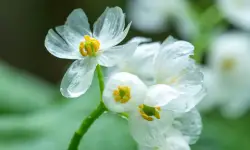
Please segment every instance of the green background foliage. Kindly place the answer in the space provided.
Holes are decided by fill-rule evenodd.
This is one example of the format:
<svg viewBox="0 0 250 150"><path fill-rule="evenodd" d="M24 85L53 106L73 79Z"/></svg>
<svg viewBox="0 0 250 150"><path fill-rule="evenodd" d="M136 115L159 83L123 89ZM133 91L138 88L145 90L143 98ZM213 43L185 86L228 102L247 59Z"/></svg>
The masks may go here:
<svg viewBox="0 0 250 150"><path fill-rule="evenodd" d="M24 1L13 0L13 1L0 1L0 16L4 23L1 23L0 28L1 33L6 33L6 36L1 36L0 65L0 150L61 150L66 149L71 137L80 124L82 119L88 115L97 105L99 100L99 92L97 80L95 79L91 88L85 95L77 99L65 99L60 94L58 85L66 69L69 65L71 61L60 60L50 55L44 48L44 38L48 29L64 23L66 16L75 8L83 8L87 14L91 24L100 15L107 6L119 6L125 9L126 0L87 0L59 1L42 0L34 1L30 0ZM229 120L222 117L219 112L215 111L207 114L202 114L204 126L201 138L197 143L191 147L195 150L249 150L250 133L249 129L250 123L250 113L236 120ZM136 150L136 144L130 136L126 120L115 114L110 113L106 113L97 120L83 139L81 143L80 150ZM192 4L192 12L199 24L203 34L198 37L190 40L196 47L194 58L199 62L205 63L205 53L213 32L221 32L235 28L223 18L216 8L213 1L203 1L189 0ZM126 40L134 36L144 36L151 37L155 40L163 40L170 34L178 38L180 38L173 26L170 30L160 34L148 34L131 29Z"/></svg>

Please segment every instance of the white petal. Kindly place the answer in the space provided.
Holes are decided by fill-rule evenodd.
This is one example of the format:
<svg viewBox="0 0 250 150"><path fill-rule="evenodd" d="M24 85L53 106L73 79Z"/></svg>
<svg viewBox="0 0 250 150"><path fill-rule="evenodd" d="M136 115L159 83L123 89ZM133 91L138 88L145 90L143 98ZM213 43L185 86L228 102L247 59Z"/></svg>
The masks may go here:
<svg viewBox="0 0 250 150"><path fill-rule="evenodd" d="M101 50L100 54L98 58L98 63L103 66L108 67L114 66L115 65L119 63L117 62L123 61L126 57L130 57L134 52L137 47L138 43L128 43L128 44L116 46L102 51Z"/></svg>
<svg viewBox="0 0 250 150"><path fill-rule="evenodd" d="M194 63L189 57L189 56L193 54L194 47L190 43L183 41L176 41L178 42L170 43L168 42L164 43L156 57L154 61L155 70L156 76L156 78L158 82L159 83L165 80L165 79L173 76L180 73L181 71L190 65Z"/></svg>
<svg viewBox="0 0 250 150"><path fill-rule="evenodd" d="M175 118L173 125L174 128L179 130L188 142L190 144L194 144L198 140L202 130L202 122L200 114L196 109L194 109L186 113L182 114L178 114Z"/></svg>
<svg viewBox="0 0 250 150"><path fill-rule="evenodd" d="M164 133L168 131L170 128L172 124L173 118L172 113L169 111L165 112L163 110L160 114L161 118L159 119L155 119L152 121L148 121L144 119L140 116L139 112L135 112L129 115L129 125L131 134L134 139L138 144L150 147L158 145L161 145L165 140Z"/></svg>
<svg viewBox="0 0 250 150"><path fill-rule="evenodd" d="M74 30L68 26L64 25L66 26L63 26L63 32L61 33L63 36L66 42L72 47L78 51L79 51L79 46L81 41L82 42L84 38L84 36Z"/></svg>
<svg viewBox="0 0 250 150"><path fill-rule="evenodd" d="M151 38L141 37L135 37L133 38L126 43L134 43L135 42L139 44L147 42L151 42L153 40Z"/></svg>
<svg viewBox="0 0 250 150"><path fill-rule="evenodd" d="M103 94L103 100L107 108L112 111L117 112L128 112L137 109L137 106L143 103L143 101L145 98L145 93L147 92L147 88L141 80L136 76L135 75L124 72L119 72L121 73L117 73L111 76L106 85ZM131 99L126 103L124 103L116 102L113 96L113 92L119 87L117 86L128 86L130 89Z"/></svg>
<svg viewBox="0 0 250 150"><path fill-rule="evenodd" d="M170 41L174 43L165 44L167 43L165 43L166 41L162 43L164 44L162 48L162 52L160 53L159 54L159 55L163 55L164 54L164 56L162 56L162 57L174 59L182 56L188 56L193 55L194 47L191 43L184 41L179 41L173 42L174 40L174 39ZM166 39L168 42L171 38L170 36L170 39Z"/></svg>
<svg viewBox="0 0 250 150"><path fill-rule="evenodd" d="M101 48L104 49L114 46L121 42L126 36L131 24L129 24L127 28L124 31L125 23L125 16L123 13L121 8L117 7L112 7L114 8L107 8L104 12L98 19L95 23L94 26L94 37L98 39L101 43Z"/></svg>
<svg viewBox="0 0 250 150"><path fill-rule="evenodd" d="M129 72L138 76L146 83L149 85L154 81L154 69L153 62L154 58L158 51L160 46L160 43L158 42L154 42L152 43L147 43L139 45L135 51L132 57L127 57L127 60L120 62L119 62L118 66L119 70L121 70L125 72Z"/></svg>
<svg viewBox="0 0 250 150"><path fill-rule="evenodd" d="M190 146L189 145L185 140L186 139L184 139L180 136L175 136L167 138L166 144L167 143L163 150L191 150Z"/></svg>
<svg viewBox="0 0 250 150"><path fill-rule="evenodd" d="M139 150L190 150L189 144L188 143L183 136L179 131L173 128L170 128L167 132L163 137L164 140L160 140L163 142L161 143L155 143L155 145L150 147L148 146L143 145L139 145Z"/></svg>
<svg viewBox="0 0 250 150"><path fill-rule="evenodd" d="M203 99L206 94L206 90L204 86L203 85L203 75L197 67L189 67L182 71L182 74L178 75L177 74L178 77L177 82L171 85L178 90L181 93L179 97L171 102L165 107L169 110L183 112L189 111L193 108Z"/></svg>
<svg viewBox="0 0 250 150"><path fill-rule="evenodd" d="M61 87L61 91L62 95L66 97L73 98L78 97L86 92L90 86L91 85L94 74L95 68L97 64L96 60L93 58L88 58L88 57L83 59L77 60L73 63L67 71L62 80Z"/></svg>
<svg viewBox="0 0 250 150"><path fill-rule="evenodd" d="M178 112L185 112L189 111L195 107L205 96L206 95L206 91L204 87L202 86L192 86L188 87L187 88L188 91L189 89L190 93L183 93L177 98L171 101L166 105L162 108L165 110L168 110ZM192 93L197 93L194 95L192 95Z"/></svg>
<svg viewBox="0 0 250 150"><path fill-rule="evenodd" d="M75 9L68 17L66 22L65 25L72 29L75 32L83 36L86 35L91 35L90 26L88 22L88 19L86 15L82 9Z"/></svg>
<svg viewBox="0 0 250 150"><path fill-rule="evenodd" d="M174 99L176 99L180 94L180 93L171 87L167 85L161 84L156 84L158 85L151 86L148 91L146 100L144 102L146 105L154 107L159 106L163 106L167 104Z"/></svg>
<svg viewBox="0 0 250 150"><path fill-rule="evenodd" d="M67 43L61 36L52 29L50 29L47 34L45 40L45 46L50 53L55 56L60 58L73 59L77 59L81 58L80 53L73 48L69 45ZM60 27L56 28L59 29L63 29Z"/></svg>
<svg viewBox="0 0 250 150"><path fill-rule="evenodd" d="M176 39L172 36L171 35L167 37L163 42L161 46L162 47L164 47L168 45L172 44L178 40Z"/></svg>

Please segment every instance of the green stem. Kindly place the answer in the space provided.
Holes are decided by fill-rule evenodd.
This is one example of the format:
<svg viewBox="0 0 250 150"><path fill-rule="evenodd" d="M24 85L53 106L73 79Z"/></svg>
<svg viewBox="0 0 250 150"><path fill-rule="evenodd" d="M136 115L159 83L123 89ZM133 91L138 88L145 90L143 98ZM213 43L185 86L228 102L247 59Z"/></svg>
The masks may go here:
<svg viewBox="0 0 250 150"><path fill-rule="evenodd" d="M98 75L99 85L101 96L101 100L102 102L102 98L104 87L104 78L102 73L101 66L98 64L96 68L97 73Z"/></svg>
<svg viewBox="0 0 250 150"><path fill-rule="evenodd" d="M106 110L106 108L102 100L102 95L104 88L104 83L102 71L100 65L97 65L96 69L98 76L100 90L101 96L101 101L97 108L93 111L92 111L90 115L83 120L79 128L74 134L74 135L71 140L70 144L68 148L68 150L78 150L78 147L82 138L96 119L98 119Z"/></svg>

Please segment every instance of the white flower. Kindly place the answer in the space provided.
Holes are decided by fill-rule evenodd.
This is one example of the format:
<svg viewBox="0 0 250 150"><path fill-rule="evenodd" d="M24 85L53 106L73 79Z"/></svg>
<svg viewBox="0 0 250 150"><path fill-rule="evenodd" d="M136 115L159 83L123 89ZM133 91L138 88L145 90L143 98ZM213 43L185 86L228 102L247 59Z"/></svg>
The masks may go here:
<svg viewBox="0 0 250 150"><path fill-rule="evenodd" d="M202 125L201 118L198 111L194 108L193 110L187 113L183 114L179 114L178 116L174 116L174 120L172 126L164 134L160 135L157 136L155 141L159 141L154 145L142 144L139 145L139 150L190 150L189 144L193 144L197 141L202 129Z"/></svg>
<svg viewBox="0 0 250 150"><path fill-rule="evenodd" d="M222 113L227 117L235 118L240 116L244 114L248 110L250 106L250 102L249 100L250 96L249 91L250 85L250 81L248 78L250 75L250 34L238 32L233 30L232 32L226 33L213 40L210 49L210 53L208 62L208 66L205 70L205 83L207 87L208 91L208 95L204 101L202 102L200 106L202 110L209 110L215 107L221 107Z"/></svg>
<svg viewBox="0 0 250 150"><path fill-rule="evenodd" d="M147 92L147 88L145 84L136 76L132 74L124 72L120 72L112 75L107 82L103 93L103 100L107 108L112 111L117 112L128 112L133 110L144 101L145 97L145 93Z"/></svg>
<svg viewBox="0 0 250 150"><path fill-rule="evenodd" d="M168 27L170 23L170 20L173 20L178 31L182 36L189 37L195 35L197 31L197 28L189 13L189 5L188 1L182 0L159 0L155 1L149 0L128 0L128 16L133 22L133 26L137 29L146 32L156 33L165 31Z"/></svg>
<svg viewBox="0 0 250 150"><path fill-rule="evenodd" d="M109 74L112 74L118 72L128 72L138 76L142 81L148 85L152 84L153 79L153 75L154 69L153 62L155 55L159 49L160 47L160 42L146 43L144 43L142 42L147 42L151 41L151 40L147 38L137 37L129 41L129 43L132 42L137 42L139 45L132 56L127 58L126 60L119 63L114 67L107 69L109 70ZM143 43L142 45L139 43Z"/></svg>
<svg viewBox="0 0 250 150"><path fill-rule="evenodd" d="M120 72L112 75L108 81L104 90L103 97L104 103L109 110L120 113L125 112L129 113L129 122L131 133L134 138L138 143L151 142L151 144L155 144L154 137L165 132L172 123L173 116L171 111L166 111L160 107L167 105L171 100L172 100L179 96L178 92L170 87L162 84L154 85L148 88L138 77L132 74L124 72Z"/></svg>
<svg viewBox="0 0 250 150"><path fill-rule="evenodd" d="M250 31L250 0L217 0L218 7L220 8L226 18L228 18L230 22L239 27L245 30L246 30Z"/></svg>
<svg viewBox="0 0 250 150"><path fill-rule="evenodd" d="M77 97L85 93L90 86L92 82L94 71L98 63L99 64L106 67L113 66L126 57L132 54L135 49L137 45L136 43L131 43L119 46L115 46L123 40L126 36L130 27L131 22L124 31L125 23L125 16L120 7L116 7L112 8L107 8L101 16L97 20L94 24L93 33L91 32L87 17L82 9L77 9L72 12L67 19L65 25L54 28L57 30L50 29L46 37L45 44L48 51L55 56L60 58L71 59L77 59L70 67L64 77L61 84L61 93L66 97Z"/></svg>
<svg viewBox="0 0 250 150"><path fill-rule="evenodd" d="M180 95L177 91L170 87L166 85L160 84L156 85L154 85L150 87L149 88L143 103L142 102L135 111L130 112L129 117L129 125L131 134L137 143L149 146L156 145L160 144L161 140L159 140L159 138L163 139L163 134L167 132L172 125L173 121L173 112L171 111L165 110L164 107L165 106L174 99L178 97Z"/></svg>
<svg viewBox="0 0 250 150"><path fill-rule="evenodd" d="M205 92L203 84L203 75L198 68L195 63L190 57L193 53L194 49L193 45L187 42L183 41L178 41L170 37L164 41L154 61L154 66L155 80L156 84L165 84L175 89L180 93L179 97L169 103L166 107L168 107L167 109L174 111L185 112L189 111L196 106L205 95Z"/></svg>

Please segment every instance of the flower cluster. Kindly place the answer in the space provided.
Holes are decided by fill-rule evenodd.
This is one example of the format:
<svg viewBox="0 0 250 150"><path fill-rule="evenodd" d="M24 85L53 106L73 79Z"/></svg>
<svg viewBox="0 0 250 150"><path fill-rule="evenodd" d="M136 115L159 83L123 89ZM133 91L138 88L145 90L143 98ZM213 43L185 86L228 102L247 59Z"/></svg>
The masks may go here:
<svg viewBox="0 0 250 150"><path fill-rule="evenodd" d="M170 36L163 42L154 42L150 43L150 39L141 37L134 38L125 44L120 46L115 46L123 40L129 31L130 23L125 30L125 16L118 6L113 8L107 8L94 25L93 33L91 32L87 18L84 12L80 9L74 10L69 16L64 26L56 27L55 32L53 29L49 30L45 43L46 47L50 53L60 58L73 59L77 59L70 67L64 77L61 86L61 91L64 96L69 97L77 97L85 93L90 86L94 75L95 68L102 66L108 67L108 76L103 93L102 101L109 111L125 114L128 118L129 125L132 136L138 144L141 150L151 149L188 150L190 149L189 145L196 142L201 132L202 125L199 113L195 107L205 95L205 91L202 84L203 80L203 75L195 64L194 60L189 57L193 55L194 46L186 41L179 41Z"/></svg>
<svg viewBox="0 0 250 150"><path fill-rule="evenodd" d="M127 113L129 116L128 120L132 136L137 141L140 146L140 149L152 149L156 148L163 149L189 149L188 143L189 144L195 143L201 131L201 118L195 107L204 96L205 92L204 88L202 84L203 76L194 62L190 57L193 53L194 48L190 43L183 41L178 41L171 37L169 37L161 44L160 42L150 43L143 43L137 47L136 51L131 57L120 63L108 73L112 74L107 82L103 95L103 99L105 104L109 110L119 113ZM136 38L127 43L137 41L138 43L147 41L149 39ZM177 138L181 141L176 142Z"/></svg>

